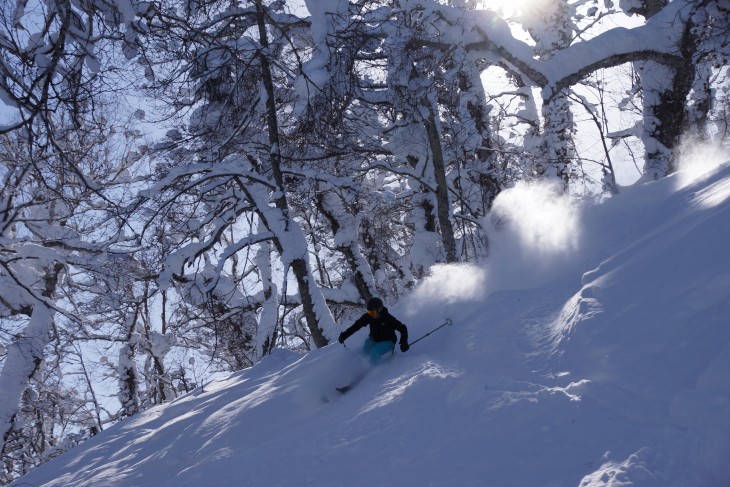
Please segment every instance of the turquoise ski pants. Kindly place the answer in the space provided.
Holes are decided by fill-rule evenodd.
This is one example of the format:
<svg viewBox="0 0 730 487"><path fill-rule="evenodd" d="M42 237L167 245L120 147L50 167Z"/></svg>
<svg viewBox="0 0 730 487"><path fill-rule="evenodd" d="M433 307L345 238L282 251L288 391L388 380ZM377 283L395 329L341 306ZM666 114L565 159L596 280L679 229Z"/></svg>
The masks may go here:
<svg viewBox="0 0 730 487"><path fill-rule="evenodd" d="M378 363L385 354L393 351L395 343L388 341L377 342L368 337L363 346L363 352L369 356L370 362L374 365Z"/></svg>

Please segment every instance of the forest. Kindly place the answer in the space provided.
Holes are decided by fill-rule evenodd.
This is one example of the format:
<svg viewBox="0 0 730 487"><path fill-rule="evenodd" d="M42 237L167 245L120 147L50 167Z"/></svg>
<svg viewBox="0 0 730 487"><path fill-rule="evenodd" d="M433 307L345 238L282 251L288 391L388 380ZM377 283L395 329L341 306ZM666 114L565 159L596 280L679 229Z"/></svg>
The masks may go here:
<svg viewBox="0 0 730 487"><path fill-rule="evenodd" d="M554 195L598 204L634 183L661 179L677 171L681 153L701 143L727 148L730 112L730 3L726 0L539 0L519 2L432 0L3 0L0 15L0 283L0 486L120 420L202 386L214 376L251 367L277 347L301 352L329 345L375 295L392 304L415 288L437 264L473 262L490 257L490 231L501 223L490 211L497 194L516 185L546 184Z"/></svg>

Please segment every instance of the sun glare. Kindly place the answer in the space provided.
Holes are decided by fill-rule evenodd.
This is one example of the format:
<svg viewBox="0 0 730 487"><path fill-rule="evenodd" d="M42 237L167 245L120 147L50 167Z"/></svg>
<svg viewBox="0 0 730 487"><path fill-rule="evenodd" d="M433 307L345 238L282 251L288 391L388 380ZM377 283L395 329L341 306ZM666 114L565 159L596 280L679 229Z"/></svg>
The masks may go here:
<svg viewBox="0 0 730 487"><path fill-rule="evenodd" d="M536 6L542 0L481 0L480 5L481 3L482 8L495 11L507 17L513 17L524 13L532 7Z"/></svg>

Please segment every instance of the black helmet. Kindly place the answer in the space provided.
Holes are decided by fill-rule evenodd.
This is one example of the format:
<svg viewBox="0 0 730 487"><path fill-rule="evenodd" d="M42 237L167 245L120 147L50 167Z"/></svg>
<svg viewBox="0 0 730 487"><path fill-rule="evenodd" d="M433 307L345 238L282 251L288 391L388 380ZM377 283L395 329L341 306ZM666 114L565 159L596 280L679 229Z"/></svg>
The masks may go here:
<svg viewBox="0 0 730 487"><path fill-rule="evenodd" d="M378 311L382 309L383 307L383 302L380 298L374 297L369 300L367 304L367 309L370 310L374 310Z"/></svg>

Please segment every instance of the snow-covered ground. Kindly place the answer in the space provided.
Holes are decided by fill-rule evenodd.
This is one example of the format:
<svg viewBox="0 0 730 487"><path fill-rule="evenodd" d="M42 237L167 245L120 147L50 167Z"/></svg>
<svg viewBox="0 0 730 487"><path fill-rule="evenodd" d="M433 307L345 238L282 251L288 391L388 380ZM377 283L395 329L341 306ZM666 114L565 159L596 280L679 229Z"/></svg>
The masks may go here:
<svg viewBox="0 0 730 487"><path fill-rule="evenodd" d="M552 197L549 189L517 187L500 196L492 223L493 255L486 264L441 267L411 296L392 306L390 311L410 327L412 341L450 318L454 322L372 370L345 396L333 390L364 368L357 349L367 333L363 330L348 340L348 349L336 343L301 357L281 350L253 368L207 385L205 389L117 424L73 450L41 466L17 482L16 486L447 486L542 487L589 486L730 487L730 166L724 165L698 178L687 172L660 181L624 189L621 195L597 207L574 209Z"/></svg>

